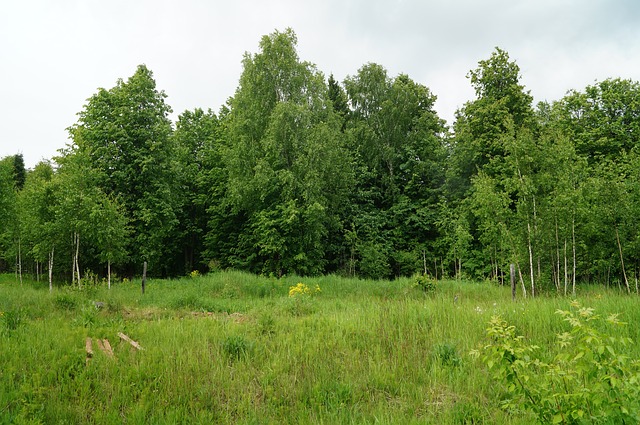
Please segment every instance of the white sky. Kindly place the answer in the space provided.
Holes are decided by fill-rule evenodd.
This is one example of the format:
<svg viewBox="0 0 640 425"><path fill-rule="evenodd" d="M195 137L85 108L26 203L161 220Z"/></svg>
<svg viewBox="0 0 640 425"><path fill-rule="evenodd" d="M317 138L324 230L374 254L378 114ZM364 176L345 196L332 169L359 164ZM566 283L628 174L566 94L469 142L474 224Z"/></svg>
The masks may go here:
<svg viewBox="0 0 640 425"><path fill-rule="evenodd" d="M570 89L579 89L612 76L640 81L640 2L636 0L339 0L320 1L286 0L275 1L139 0L0 0L0 157L21 152L29 169L42 159L51 157L68 142L65 129L73 124L86 101L99 87L112 88L118 78L127 79L144 62L154 73L158 88L166 92L175 117L186 109L203 108L217 111L237 87L244 52L256 53L261 36L290 27L297 33L300 58L316 64L327 76L332 73L339 82L368 62L380 63L393 76L404 72L438 96L436 111L451 124L455 110L475 96L465 75L498 46L507 51L521 68L522 82L537 100L558 100Z"/></svg>

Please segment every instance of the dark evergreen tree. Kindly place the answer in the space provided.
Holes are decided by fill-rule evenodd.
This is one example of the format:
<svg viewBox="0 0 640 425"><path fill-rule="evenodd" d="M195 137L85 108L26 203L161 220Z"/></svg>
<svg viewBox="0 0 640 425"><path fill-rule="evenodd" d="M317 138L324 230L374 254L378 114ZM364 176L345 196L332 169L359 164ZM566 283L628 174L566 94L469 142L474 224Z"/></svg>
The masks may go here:
<svg viewBox="0 0 640 425"><path fill-rule="evenodd" d="M16 154L13 158L13 171L15 184L16 186L16 190L21 190L24 186L26 178L26 170L23 155L21 154Z"/></svg>

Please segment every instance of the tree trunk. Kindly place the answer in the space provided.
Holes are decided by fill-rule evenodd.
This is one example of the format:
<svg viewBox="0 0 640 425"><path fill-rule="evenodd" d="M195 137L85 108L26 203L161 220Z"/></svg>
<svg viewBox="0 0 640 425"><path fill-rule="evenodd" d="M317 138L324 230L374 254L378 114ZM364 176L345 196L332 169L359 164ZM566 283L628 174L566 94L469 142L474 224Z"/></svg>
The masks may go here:
<svg viewBox="0 0 640 425"><path fill-rule="evenodd" d="M555 229L556 251L556 284L557 292L560 293L560 274L561 270L560 261L560 257L559 236L557 218L556 216L555 221ZM566 294L566 278L565 280L565 296ZM566 254L566 239L565 241L565 256Z"/></svg>
<svg viewBox="0 0 640 425"><path fill-rule="evenodd" d="M78 287L81 288L81 279L79 267L79 255L80 235L76 231L75 235L76 239L75 256L75 264L77 275Z"/></svg>
<svg viewBox="0 0 640 425"><path fill-rule="evenodd" d="M523 298L527 299L527 293L525 284L523 278L520 266L519 267L519 263L516 262L516 266L518 270L518 273L522 288L523 292Z"/></svg>
<svg viewBox="0 0 640 425"><path fill-rule="evenodd" d="M434 266L435 276L436 282L438 279L438 273L437 258L434 258Z"/></svg>
<svg viewBox="0 0 640 425"><path fill-rule="evenodd" d="M73 286L75 282L75 264L76 258L74 254L75 250L75 242L76 240L75 231L72 235L72 251L71 249L72 257L72 269L71 267L72 275L72 280L71 285Z"/></svg>
<svg viewBox="0 0 640 425"><path fill-rule="evenodd" d="M108 260L108 289L110 289L111 285L111 262L112 261Z"/></svg>
<svg viewBox="0 0 640 425"><path fill-rule="evenodd" d="M515 264L511 263L513 264L510 264L510 279L512 294L512 300L515 301L516 299L516 283L515 268Z"/></svg>
<svg viewBox="0 0 640 425"><path fill-rule="evenodd" d="M564 293L565 297L567 295L568 283L568 264L567 253L567 241L565 237L564 244Z"/></svg>
<svg viewBox="0 0 640 425"><path fill-rule="evenodd" d="M422 250L423 258L423 262L424 276L428 275L427 274L427 270L426 253L424 249Z"/></svg>
<svg viewBox="0 0 640 425"><path fill-rule="evenodd" d="M534 274L533 253L531 239L531 227L530 222L527 223L528 237L528 245L529 257L530 273L531 289L531 293L532 297L535 297L535 287Z"/></svg>
<svg viewBox="0 0 640 425"><path fill-rule="evenodd" d="M617 243L618 245L621 264L623 275L624 280L625 284L628 294L630 294L630 287L627 276L625 268L623 255L618 229L616 225L615 230Z"/></svg>
<svg viewBox="0 0 640 425"><path fill-rule="evenodd" d="M576 249L575 226L575 217L576 216L572 217L572 243L573 263L572 286L572 293L574 297L576 293Z"/></svg>
<svg viewBox="0 0 640 425"><path fill-rule="evenodd" d="M54 247L52 247L52 249L49 255L49 267L48 271L49 277L49 289L51 293L52 291L52 276L53 272L54 256Z"/></svg>
<svg viewBox="0 0 640 425"><path fill-rule="evenodd" d="M21 286L23 282L22 274L22 270L21 251L21 240L22 239L18 238L18 267L19 279Z"/></svg>

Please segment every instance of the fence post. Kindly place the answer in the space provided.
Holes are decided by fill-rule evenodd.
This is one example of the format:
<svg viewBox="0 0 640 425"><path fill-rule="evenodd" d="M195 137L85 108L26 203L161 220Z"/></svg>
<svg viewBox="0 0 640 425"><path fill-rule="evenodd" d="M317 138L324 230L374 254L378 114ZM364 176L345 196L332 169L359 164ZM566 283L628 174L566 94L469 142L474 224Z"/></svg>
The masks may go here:
<svg viewBox="0 0 640 425"><path fill-rule="evenodd" d="M145 290L146 277L147 269L147 262L145 261L143 265L143 271L141 289L142 287L142 293L144 296Z"/></svg>

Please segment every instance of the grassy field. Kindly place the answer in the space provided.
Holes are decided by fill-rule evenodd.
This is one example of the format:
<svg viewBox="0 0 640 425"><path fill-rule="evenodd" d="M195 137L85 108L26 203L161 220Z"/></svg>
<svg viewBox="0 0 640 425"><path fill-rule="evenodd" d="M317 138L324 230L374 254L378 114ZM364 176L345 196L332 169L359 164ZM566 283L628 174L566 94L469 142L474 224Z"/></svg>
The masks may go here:
<svg viewBox="0 0 640 425"><path fill-rule="evenodd" d="M0 423L57 424L95 423L172 424L180 423L297 424L355 424L366 423L395 424L528 424L533 418L524 413L505 412L498 406L505 389L469 352L486 342L485 330L492 315L502 315L529 341L542 346L542 355L553 355L557 334L568 328L555 311L568 306L569 299L549 296L511 302L510 289L489 283L439 281L435 293L425 294L408 279L393 281L365 281L335 277L270 279L237 272L226 272L193 278L147 281L146 293L142 296L139 281L114 284L111 291L102 286L79 289L57 288L50 294L45 283L25 282L21 287L11 275L0 276ZM619 312L621 319L631 324L621 330L636 341L640 340L638 298L589 287L577 295L580 302L602 314ZM289 297L289 288L302 281L313 293ZM108 339L113 349L113 358L97 348L97 339ZM140 352L117 336L121 331L143 346ZM87 361L85 338L92 337L94 356ZM640 347L632 345L629 354L640 358ZM93 302L105 303L99 310Z"/></svg>

